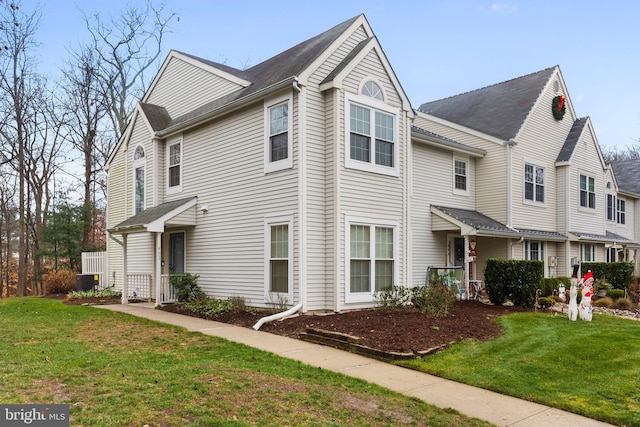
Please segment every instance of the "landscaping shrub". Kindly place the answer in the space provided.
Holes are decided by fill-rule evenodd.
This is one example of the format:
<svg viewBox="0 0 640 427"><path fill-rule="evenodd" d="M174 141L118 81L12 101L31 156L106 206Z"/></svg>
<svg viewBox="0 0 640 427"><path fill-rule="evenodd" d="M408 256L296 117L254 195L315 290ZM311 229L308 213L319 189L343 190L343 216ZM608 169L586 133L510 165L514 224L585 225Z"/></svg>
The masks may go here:
<svg viewBox="0 0 640 427"><path fill-rule="evenodd" d="M411 289L411 302L414 308L421 312L432 316L441 317L447 315L449 310L453 305L455 301L455 294L450 288L443 284L434 284L427 286L418 286Z"/></svg>
<svg viewBox="0 0 640 427"><path fill-rule="evenodd" d="M629 286L632 280L634 267L632 262L586 262L581 264L581 275L583 276L590 269L596 280L600 279L604 280L605 279L612 285L614 289L623 289Z"/></svg>
<svg viewBox="0 0 640 427"><path fill-rule="evenodd" d="M594 307L601 307L608 308L613 304L613 300L611 298L607 297L597 298L599 299L593 301L592 303Z"/></svg>
<svg viewBox="0 0 640 427"><path fill-rule="evenodd" d="M636 278L633 278L629 286L628 291L628 296L634 304L638 304L638 303L640 299L640 278L634 277Z"/></svg>
<svg viewBox="0 0 640 427"><path fill-rule="evenodd" d="M194 301L206 296L197 283L199 275L196 275L188 273L181 273L179 274L171 274L169 277L170 284L174 287L178 301L183 302Z"/></svg>
<svg viewBox="0 0 640 427"><path fill-rule="evenodd" d="M607 292L607 296L614 300L616 300L625 296L625 291L622 289L612 289Z"/></svg>
<svg viewBox="0 0 640 427"><path fill-rule="evenodd" d="M557 290L561 282L558 278L542 278L540 282L541 295L544 297L552 296L554 290Z"/></svg>
<svg viewBox="0 0 640 427"><path fill-rule="evenodd" d="M542 261L514 260L488 259L484 274L485 282L485 288L491 302L495 304L503 304L508 298L516 305L528 308L533 307L535 302L535 293L543 276L544 265Z"/></svg>
<svg viewBox="0 0 640 427"><path fill-rule="evenodd" d="M76 290L76 273L68 269L59 269L57 270L53 270L43 275L43 283L46 294L68 293Z"/></svg>
<svg viewBox="0 0 640 427"><path fill-rule="evenodd" d="M409 304L410 304L412 291L408 287L394 285L392 286L388 286L374 293L374 297L376 301L376 305L380 308L387 309L396 309L403 308ZM422 286L417 286L420 288L426 288Z"/></svg>
<svg viewBox="0 0 640 427"><path fill-rule="evenodd" d="M623 310L630 310L633 306L632 302L628 299L624 298L620 298L620 299L615 300L611 306L611 308Z"/></svg>
<svg viewBox="0 0 640 427"><path fill-rule="evenodd" d="M234 308L234 303L230 299L222 300L211 298L205 298L207 297L200 297L183 303L183 306L189 310L202 315L214 315L225 312L232 311Z"/></svg>
<svg viewBox="0 0 640 427"><path fill-rule="evenodd" d="M555 305L555 301L553 298L549 297L539 297L538 299L538 303L539 307L543 308L547 308L551 307Z"/></svg>

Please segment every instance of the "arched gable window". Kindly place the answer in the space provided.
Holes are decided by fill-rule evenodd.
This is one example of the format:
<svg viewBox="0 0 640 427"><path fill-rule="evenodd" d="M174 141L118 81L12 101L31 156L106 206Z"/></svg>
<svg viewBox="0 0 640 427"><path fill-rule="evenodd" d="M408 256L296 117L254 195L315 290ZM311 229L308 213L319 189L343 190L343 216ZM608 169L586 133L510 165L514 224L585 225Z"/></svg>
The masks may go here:
<svg viewBox="0 0 640 427"><path fill-rule="evenodd" d="M380 86L376 82L369 80L362 86L361 93L363 95L368 96L381 101L384 101L384 95Z"/></svg>
<svg viewBox="0 0 640 427"><path fill-rule="evenodd" d="M134 160L133 164L134 174L133 173L134 181L134 192L133 190L134 198L134 215L142 212L145 208L145 154L143 146L138 146L134 153Z"/></svg>

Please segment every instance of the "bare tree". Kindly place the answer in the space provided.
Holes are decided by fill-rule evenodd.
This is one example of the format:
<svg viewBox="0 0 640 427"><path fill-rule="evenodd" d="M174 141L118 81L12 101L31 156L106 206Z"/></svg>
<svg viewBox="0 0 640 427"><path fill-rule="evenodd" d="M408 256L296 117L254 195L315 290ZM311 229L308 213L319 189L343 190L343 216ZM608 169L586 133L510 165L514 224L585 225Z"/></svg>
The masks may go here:
<svg viewBox="0 0 640 427"><path fill-rule="evenodd" d="M99 136L108 133L100 130L103 120L107 115L109 106L105 94L101 89L100 81L98 77L99 64L97 51L86 45L78 51L71 52L71 58L63 72L62 96L58 101L63 108L65 115L59 119L68 129L66 137L71 144L79 151L83 159L83 216L84 224L82 244L83 248L87 248L92 244L91 233L93 220L95 199L92 195L95 191L95 185L99 180L106 157L101 143L105 138Z"/></svg>
<svg viewBox="0 0 640 427"><path fill-rule="evenodd" d="M616 147L610 147L602 153L606 163L610 163L615 161L636 159L640 159L640 139L635 144L626 146L626 149L620 150Z"/></svg>
<svg viewBox="0 0 640 427"><path fill-rule="evenodd" d="M146 86L146 73L157 61L162 51L163 36L170 30L169 25L176 14L172 12L165 12L165 4L155 5L150 0L140 5L129 5L122 12L106 21L99 13L87 14L83 12L84 21L92 37L92 46L97 53L99 60L98 76L109 104L108 116L111 122L115 137L114 142L120 138L126 127L136 101L143 93Z"/></svg>
<svg viewBox="0 0 640 427"><path fill-rule="evenodd" d="M18 272L18 283L17 296L26 296L28 275L28 241L26 221L28 216L27 206L26 146L29 138L27 126L32 114L32 77L34 76L35 62L32 54L37 45L35 34L39 26L40 14L35 11L29 14L22 12L20 1L9 3L0 1L0 44L3 50L0 56L0 91L3 104L2 112L4 125L0 130L0 135L4 140L6 146L11 148L11 154L6 158L15 159L12 164L18 174L19 225Z"/></svg>

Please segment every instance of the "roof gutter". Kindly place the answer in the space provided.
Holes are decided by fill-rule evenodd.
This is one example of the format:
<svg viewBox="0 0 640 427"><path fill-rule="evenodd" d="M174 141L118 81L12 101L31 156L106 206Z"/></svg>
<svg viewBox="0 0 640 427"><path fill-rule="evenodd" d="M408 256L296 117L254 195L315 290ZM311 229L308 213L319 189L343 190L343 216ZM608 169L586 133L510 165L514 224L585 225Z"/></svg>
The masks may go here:
<svg viewBox="0 0 640 427"><path fill-rule="evenodd" d="M297 81L297 77L293 76L286 79L230 102L217 109L207 112L183 122L159 131L154 134L158 138L166 138L172 134L180 132L196 126L204 122L219 116L233 111L248 103L262 98L269 93L285 88L290 87Z"/></svg>
<svg viewBox="0 0 640 427"><path fill-rule="evenodd" d="M486 151L479 148L468 146L463 147L460 143L456 144L443 138L432 137L412 131L411 134L411 139L424 144L448 149L452 151L467 154L476 157L483 157L486 155Z"/></svg>

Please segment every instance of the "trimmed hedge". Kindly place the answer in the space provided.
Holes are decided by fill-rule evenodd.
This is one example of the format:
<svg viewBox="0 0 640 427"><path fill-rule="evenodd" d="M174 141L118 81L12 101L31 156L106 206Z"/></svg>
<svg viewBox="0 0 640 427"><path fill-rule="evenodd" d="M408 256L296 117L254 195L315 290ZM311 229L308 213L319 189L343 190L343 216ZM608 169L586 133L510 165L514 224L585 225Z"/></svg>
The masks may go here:
<svg viewBox="0 0 640 427"><path fill-rule="evenodd" d="M484 274L485 286L486 291L490 300L494 304L502 304L508 300L510 300L516 305L528 308L532 308L535 304L535 293L543 277L544 265L543 261L515 260L492 259L488 259Z"/></svg>
<svg viewBox="0 0 640 427"><path fill-rule="evenodd" d="M585 262L581 264L581 278L585 275L588 270L591 270L595 280L600 279L606 279L611 284L614 289L623 289L629 286L632 280L634 267L632 262Z"/></svg>

